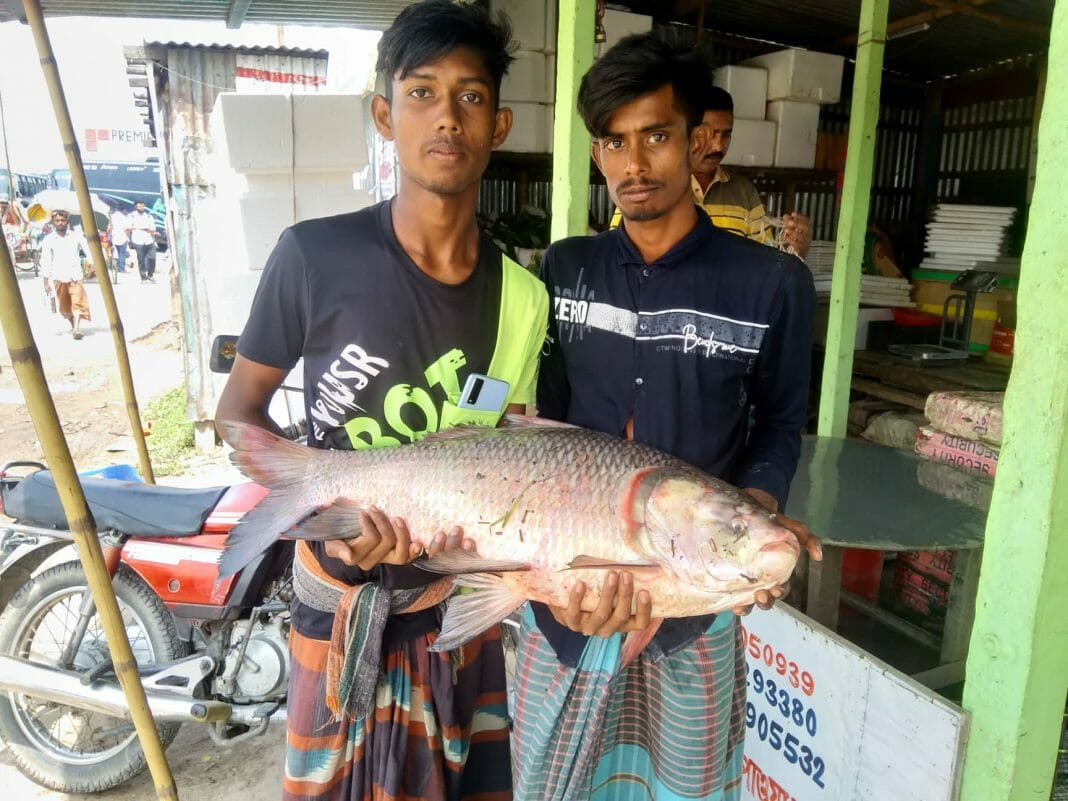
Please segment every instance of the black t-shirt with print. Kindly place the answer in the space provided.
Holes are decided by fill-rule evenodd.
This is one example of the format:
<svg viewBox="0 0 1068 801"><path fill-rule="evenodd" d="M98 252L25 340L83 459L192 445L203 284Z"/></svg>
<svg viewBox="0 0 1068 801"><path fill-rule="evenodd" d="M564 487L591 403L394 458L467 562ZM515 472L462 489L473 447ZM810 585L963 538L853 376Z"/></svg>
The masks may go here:
<svg viewBox="0 0 1068 801"><path fill-rule="evenodd" d="M456 403L468 373L486 373L496 344L502 281L502 255L487 235L482 234L476 268L464 283L447 286L425 274L401 248L394 233L390 204L386 202L358 212L301 222L285 230L268 260L237 350L244 358L273 367L289 370L302 358L309 446L346 449L407 443L436 428L445 408ZM392 588L426 585L428 573L412 566L382 566L368 573L326 556L321 542L312 546L327 573L350 584L373 581ZM434 609L424 613L393 616L386 631L387 642L419 636L437 625ZM298 603L294 603L293 625L306 637L327 638L333 617Z"/></svg>

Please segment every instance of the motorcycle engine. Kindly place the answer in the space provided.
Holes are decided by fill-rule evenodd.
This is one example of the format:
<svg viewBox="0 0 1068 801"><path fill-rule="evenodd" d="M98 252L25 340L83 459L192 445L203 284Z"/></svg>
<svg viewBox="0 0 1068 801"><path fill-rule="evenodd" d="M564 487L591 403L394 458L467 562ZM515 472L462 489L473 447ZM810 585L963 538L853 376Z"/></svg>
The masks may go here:
<svg viewBox="0 0 1068 801"><path fill-rule="evenodd" d="M283 699L286 693L289 667L289 655L287 643L288 623L284 616L275 616L264 622L241 620L234 623L230 633L230 646L224 658L223 668L216 680L214 689L220 695L228 697L238 703L251 703Z"/></svg>

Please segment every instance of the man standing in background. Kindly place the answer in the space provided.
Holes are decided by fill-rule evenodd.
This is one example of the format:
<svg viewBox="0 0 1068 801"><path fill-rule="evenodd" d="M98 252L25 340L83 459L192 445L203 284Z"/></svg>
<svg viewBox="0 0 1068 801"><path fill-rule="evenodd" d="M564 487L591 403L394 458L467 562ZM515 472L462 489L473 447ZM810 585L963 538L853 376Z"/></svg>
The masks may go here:
<svg viewBox="0 0 1068 801"><path fill-rule="evenodd" d="M127 230L130 226L129 219L120 206L116 205L109 218L109 224L108 231L111 243L115 247L116 268L117 272L125 272L129 239Z"/></svg>
<svg viewBox="0 0 1068 801"><path fill-rule="evenodd" d="M69 212L57 208L52 214L51 220L53 231L45 237L42 249L41 268L46 294L55 294L59 313L69 321L74 340L80 340L83 336L80 328L81 320L90 320L90 312L83 282L82 253L88 253L88 246L81 232L70 232L69 227Z"/></svg>
<svg viewBox="0 0 1068 801"><path fill-rule="evenodd" d="M129 241L133 246L138 258L138 266L142 282L149 281L154 283L154 275L156 255L156 225L152 216L145 211L144 202L136 201L134 211L128 218Z"/></svg>
<svg viewBox="0 0 1068 801"><path fill-rule="evenodd" d="M743 176L731 174L721 166L731 144L734 122L733 99L727 91L719 87L711 87L707 97L702 121L709 133L706 147L702 153L691 159L694 196L716 226L765 244L776 244L776 237L759 194L751 182ZM804 215L795 212L783 215L783 227L777 243L784 249L788 247L802 259L806 256L812 239L811 221Z"/></svg>

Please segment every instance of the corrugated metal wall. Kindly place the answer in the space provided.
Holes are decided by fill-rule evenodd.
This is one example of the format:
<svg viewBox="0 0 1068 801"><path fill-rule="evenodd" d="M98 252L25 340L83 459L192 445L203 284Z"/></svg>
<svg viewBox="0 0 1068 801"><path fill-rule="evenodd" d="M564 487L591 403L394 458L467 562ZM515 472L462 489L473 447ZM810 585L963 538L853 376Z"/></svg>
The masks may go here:
<svg viewBox="0 0 1068 801"><path fill-rule="evenodd" d="M308 93L326 88L327 55L298 51L200 47L170 43L161 52L148 45L153 106L163 172L166 177L169 235L172 263L178 283L183 336L188 416L195 421L212 419L217 401L209 366L212 325L211 298L204 281L205 271L213 270L212 253L203 251L197 234L201 205L215 195L209 156L212 151L209 120L217 97L221 92L245 91ZM266 76L259 83L249 74L237 79L238 55L244 64ZM307 75L310 81L277 80L277 75Z"/></svg>

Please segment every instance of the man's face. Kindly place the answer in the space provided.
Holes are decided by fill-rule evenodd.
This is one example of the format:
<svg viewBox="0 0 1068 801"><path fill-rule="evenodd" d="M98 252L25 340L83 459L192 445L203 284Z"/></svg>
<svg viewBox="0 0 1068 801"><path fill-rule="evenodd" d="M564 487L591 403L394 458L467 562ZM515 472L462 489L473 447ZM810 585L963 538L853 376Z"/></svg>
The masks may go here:
<svg viewBox="0 0 1068 801"><path fill-rule="evenodd" d="M511 109L494 110L494 91L492 77L480 56L467 48L457 48L437 62L417 67L402 79L393 79L391 103L379 95L373 99L373 113L378 130L385 138L395 142L399 162L406 178L434 194L443 195L460 194L478 183L488 163L491 151L504 141L511 126Z"/></svg>
<svg viewBox="0 0 1068 801"><path fill-rule="evenodd" d="M139 213L144 211L144 204L141 202L136 202L135 205L135 211Z"/></svg>
<svg viewBox="0 0 1068 801"><path fill-rule="evenodd" d="M730 146L733 129L733 113L729 111L717 111L707 110L703 116L703 124L707 130L707 144L693 161L691 168L693 173L699 175L712 175L720 165Z"/></svg>
<svg viewBox="0 0 1068 801"><path fill-rule="evenodd" d="M54 229L61 233L65 232L67 230L69 222L69 218L67 214L63 213L55 213L52 217L52 224Z"/></svg>
<svg viewBox="0 0 1068 801"><path fill-rule="evenodd" d="M692 153L704 146L702 127L698 127L692 137L687 135L685 118L674 106L673 89L669 84L619 107L611 116L606 127L608 133L592 142L592 156L606 179L610 196L626 220L645 221L659 218L675 208L682 202L691 202L689 160Z"/></svg>

